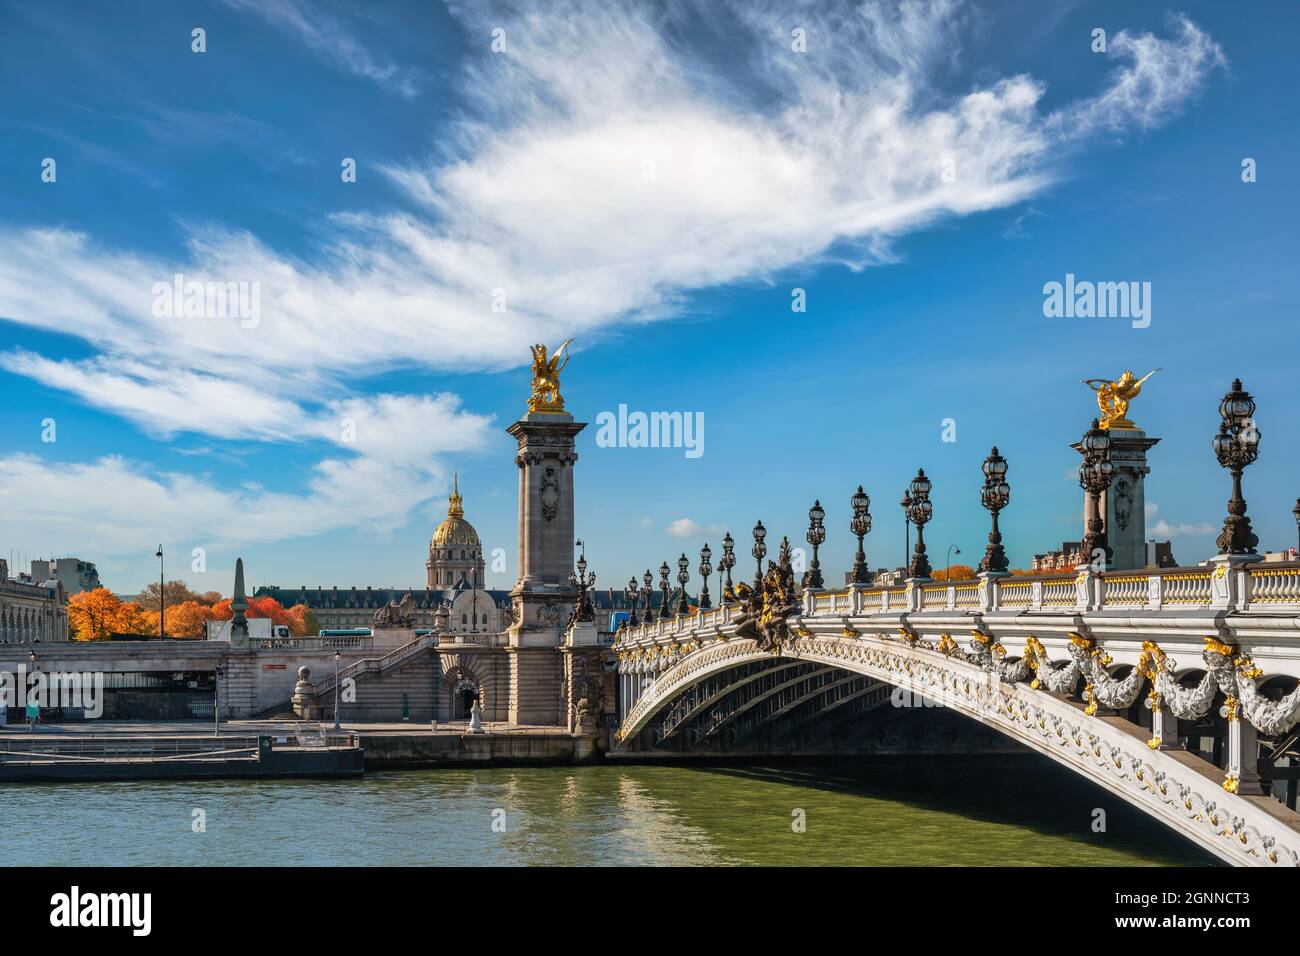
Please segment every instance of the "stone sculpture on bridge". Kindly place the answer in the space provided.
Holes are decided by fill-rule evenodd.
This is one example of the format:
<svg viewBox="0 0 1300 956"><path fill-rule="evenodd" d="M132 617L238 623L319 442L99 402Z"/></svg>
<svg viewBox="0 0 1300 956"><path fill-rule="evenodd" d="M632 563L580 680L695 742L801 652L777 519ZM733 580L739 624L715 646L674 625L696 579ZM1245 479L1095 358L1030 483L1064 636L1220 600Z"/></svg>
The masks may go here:
<svg viewBox="0 0 1300 956"><path fill-rule="evenodd" d="M392 601L377 611L374 617L374 625L376 629L412 629L415 625L416 607L413 595L408 592L400 602Z"/></svg>

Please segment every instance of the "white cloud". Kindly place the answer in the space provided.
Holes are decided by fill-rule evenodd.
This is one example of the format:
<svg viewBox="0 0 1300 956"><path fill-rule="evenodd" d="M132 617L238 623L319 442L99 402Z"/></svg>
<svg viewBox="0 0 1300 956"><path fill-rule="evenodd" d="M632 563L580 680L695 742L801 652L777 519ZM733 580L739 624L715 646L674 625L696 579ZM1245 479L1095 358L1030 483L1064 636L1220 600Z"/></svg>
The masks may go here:
<svg viewBox="0 0 1300 956"><path fill-rule="evenodd" d="M258 14L274 27L298 38L324 59L338 63L351 72L375 82L408 98L414 97L417 91L415 70L386 62L372 53L348 28L343 22L307 0L223 0L228 6Z"/></svg>
<svg viewBox="0 0 1300 956"><path fill-rule="evenodd" d="M1147 526L1147 537L1155 539L1170 539L1181 537L1216 535L1220 529L1212 524L1204 523L1170 523L1162 518ZM1148 502L1145 507L1145 512L1148 522L1155 517L1159 509L1157 504Z"/></svg>
<svg viewBox="0 0 1300 956"><path fill-rule="evenodd" d="M691 518L678 518L670 522L665 530L670 536L681 538L693 538L702 532L702 526Z"/></svg>
<svg viewBox="0 0 1300 956"><path fill-rule="evenodd" d="M801 9L810 52L790 52L788 15L774 2L697 7L692 30L680 29L684 9L571 1L537 6L464 5L453 9L471 35L487 38L495 25L507 30L507 52L495 55L480 43L464 68L465 120L442 136L435 159L391 161L378 168L401 189L412 210L336 216L323 245L302 259L268 248L253 234L196 227L187 248L172 255L143 255L61 228L34 226L0 232L0 317L83 340L96 351L92 358L59 361L21 350L0 357L4 367L123 415L149 432L277 441L337 440L341 416L361 422L352 456L319 462L314 487L294 502L309 528L327 523L316 509L390 463L427 476L430 456L477 446L486 422L458 411L451 396L350 398L347 384L356 377L409 365L436 370L503 369L527 358L526 344L577 335L580 344L614 322L666 317L693 291L735 281L765 281L782 269L831 259L857 269L891 257L891 241L943 218L1008 206L1039 192L1059 174L1060 159L1094 133L1151 128L1184 107L1223 56L1206 34L1184 19L1175 21L1173 38L1118 33L1110 45L1117 69L1098 94L1049 114L1038 108L1044 85L1025 75L1006 76L950 94L941 82L957 48L957 2L866 4L854 12ZM226 0L233 7L252 10L353 72L409 95L412 74L378 59L338 20L298 0ZM238 320L160 318L151 312L152 287L179 272L192 281L260 283L261 322L243 329ZM173 501L193 494L200 509L245 509L272 500L176 477L146 477L123 462L138 488L156 487ZM388 494L394 507L408 499L401 475ZM497 289L505 291L506 312L491 309Z"/></svg>

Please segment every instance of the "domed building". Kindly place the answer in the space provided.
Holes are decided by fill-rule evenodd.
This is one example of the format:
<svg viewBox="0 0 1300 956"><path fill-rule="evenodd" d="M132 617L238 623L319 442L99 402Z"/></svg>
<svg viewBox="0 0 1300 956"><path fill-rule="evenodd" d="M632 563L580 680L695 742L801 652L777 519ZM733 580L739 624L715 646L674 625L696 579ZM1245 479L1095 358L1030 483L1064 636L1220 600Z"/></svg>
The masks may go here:
<svg viewBox="0 0 1300 956"><path fill-rule="evenodd" d="M480 538L474 527L464 517L463 500L458 491L458 475L455 475L453 491L449 498L448 516L438 525L431 538L427 568L427 587L431 589L452 589L463 579L472 587L482 587L485 567Z"/></svg>

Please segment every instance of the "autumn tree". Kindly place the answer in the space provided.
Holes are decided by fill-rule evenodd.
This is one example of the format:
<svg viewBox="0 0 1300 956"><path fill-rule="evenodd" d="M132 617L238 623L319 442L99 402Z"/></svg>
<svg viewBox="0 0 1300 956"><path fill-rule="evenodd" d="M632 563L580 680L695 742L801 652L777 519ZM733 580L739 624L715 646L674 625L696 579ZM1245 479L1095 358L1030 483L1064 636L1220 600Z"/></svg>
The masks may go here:
<svg viewBox="0 0 1300 956"><path fill-rule="evenodd" d="M962 581L975 579L975 570L972 566L961 564L955 564L945 569L937 569L932 572L932 578L936 581Z"/></svg>
<svg viewBox="0 0 1300 956"><path fill-rule="evenodd" d="M75 640L106 640L114 633L129 634L149 634L149 619L138 604L124 602L115 594L106 588L101 587L90 591L84 591L72 596L68 602L69 627ZM157 630L155 617L153 631Z"/></svg>
<svg viewBox="0 0 1300 956"><path fill-rule="evenodd" d="M201 601L200 596L191 590L183 581L177 580L166 581L163 592L167 609L189 602ZM157 613L159 609L159 596L160 586L158 582L154 582L145 587L139 596L139 604L143 609Z"/></svg>

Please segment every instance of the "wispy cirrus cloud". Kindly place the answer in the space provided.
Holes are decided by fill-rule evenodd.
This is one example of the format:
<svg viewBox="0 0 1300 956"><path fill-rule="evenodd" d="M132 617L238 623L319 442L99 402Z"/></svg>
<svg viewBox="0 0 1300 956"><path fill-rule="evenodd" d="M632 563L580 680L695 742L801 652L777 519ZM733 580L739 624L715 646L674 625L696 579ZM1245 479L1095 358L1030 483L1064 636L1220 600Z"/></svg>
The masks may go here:
<svg viewBox="0 0 1300 956"><path fill-rule="evenodd" d="M1068 174L1066 160L1098 137L1152 129L1184 109L1224 59L1213 40L1188 19L1173 18L1167 35L1118 33L1111 41L1112 73L1095 94L1052 111L1042 109L1043 82L1018 73L952 89L944 78L958 61L957 0L802 9L808 52L792 51L788 13L777 3L645 5L571 1L545 4L466 4L452 9L473 36L504 28L507 48L493 55L485 43L463 65L464 112L430 158L393 158L379 166L407 205L334 217L313 256L286 256L249 231L195 227L188 246L171 256L147 255L60 227L39 224L0 233L0 317L77 337L96 350L91 358L61 361L24 350L0 357L4 367L122 415L152 433L300 442L321 438L341 409L302 396L346 393L354 377L412 365L434 370L500 369L518 364L532 341L594 335L616 322L668 318L695 291L834 260L857 270L894 257L894 241L943 219L1012 206ZM342 22L301 0L225 0L255 14L360 75L410 96L415 79L358 43ZM259 283L262 319L255 329L230 320L158 317L150 309L151 288L178 272L195 281ZM341 488L372 464L435 451L388 441L320 462L325 489L305 492L306 507L329 504L331 479ZM375 432L396 435L410 396L370 403ZM446 451L472 446L481 427L452 411ZM699 29L678 29L688 15Z"/></svg>
<svg viewBox="0 0 1300 956"><path fill-rule="evenodd" d="M418 91L418 70L390 62L375 53L361 41L343 20L308 0L221 0L227 5L235 9L258 15L274 27L298 39L327 61L334 62L353 73L394 91L407 98L414 97Z"/></svg>

